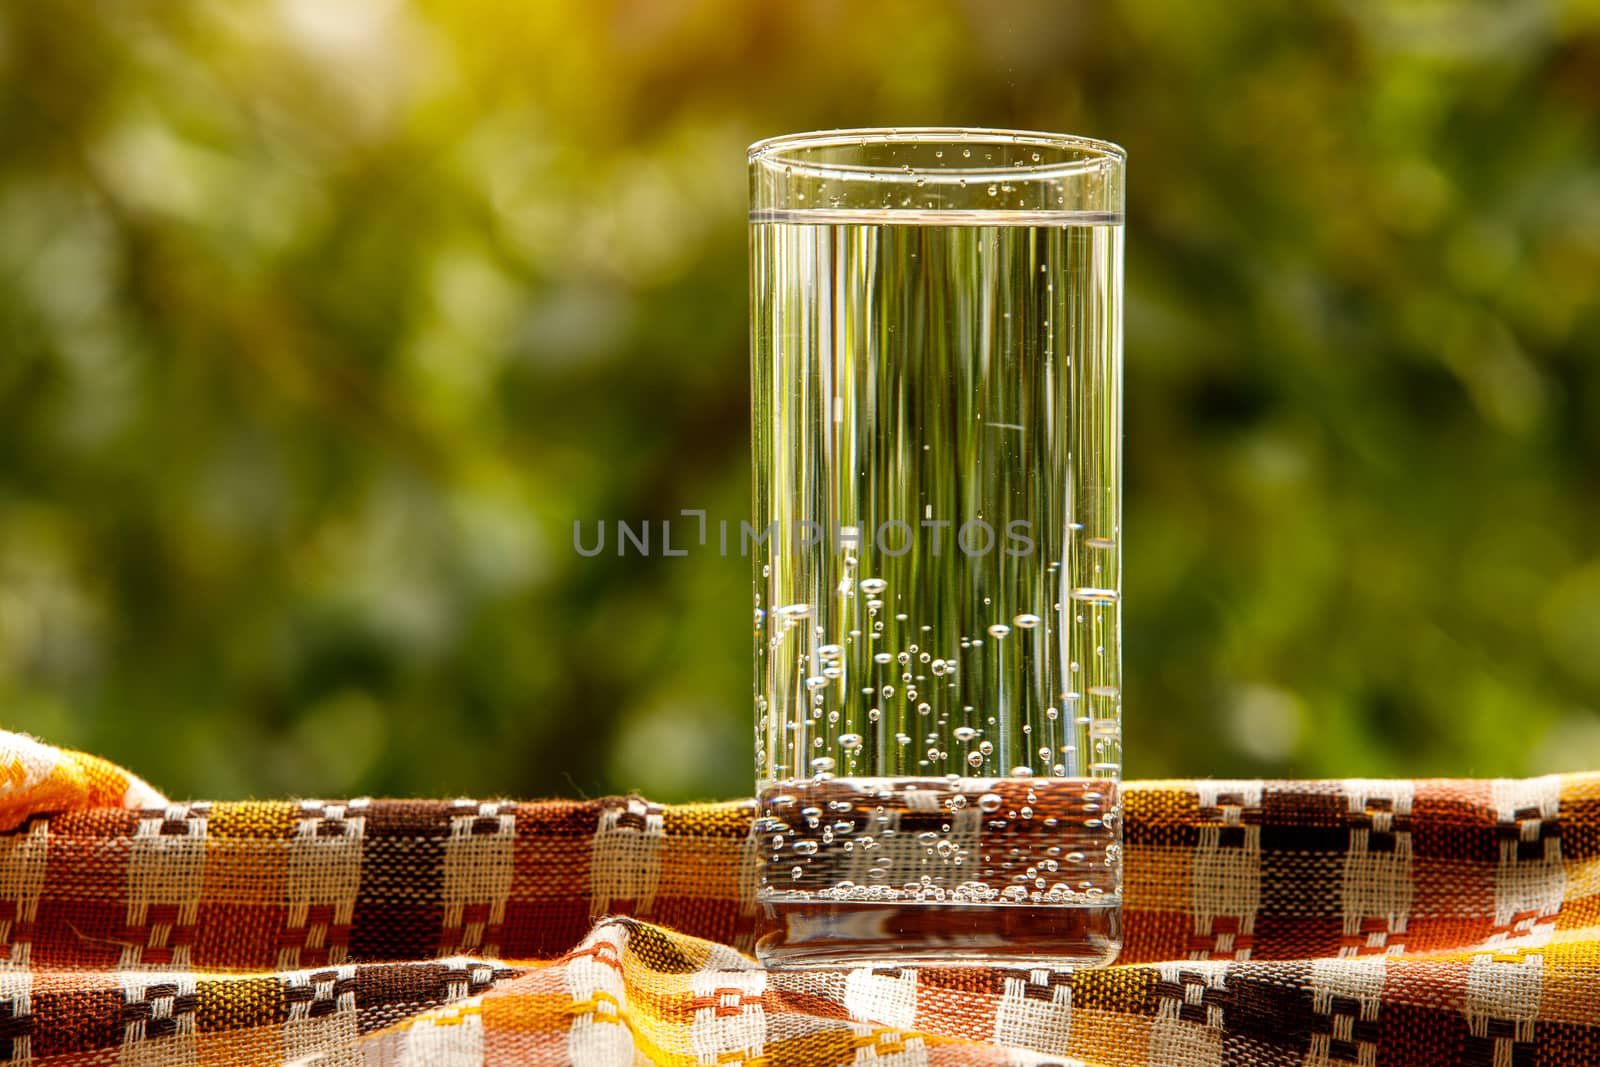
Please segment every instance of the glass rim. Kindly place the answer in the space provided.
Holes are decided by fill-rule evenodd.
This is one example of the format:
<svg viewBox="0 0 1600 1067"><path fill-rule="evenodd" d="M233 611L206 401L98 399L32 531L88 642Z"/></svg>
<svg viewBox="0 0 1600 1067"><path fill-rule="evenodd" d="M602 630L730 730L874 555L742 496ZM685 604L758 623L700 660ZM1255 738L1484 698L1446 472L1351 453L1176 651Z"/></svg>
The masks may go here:
<svg viewBox="0 0 1600 1067"><path fill-rule="evenodd" d="M752 143L747 149L748 164L781 164L818 176L833 174L883 174L905 177L903 166L852 164L829 161L823 164L808 158L802 149L846 146L895 145L973 145L1034 146L1085 153L1085 158L1013 165L919 168L920 173L968 177L989 175L1034 179L1110 162L1125 165L1127 150L1111 141L1083 136L1001 128L932 126L853 128L808 131L765 138Z"/></svg>

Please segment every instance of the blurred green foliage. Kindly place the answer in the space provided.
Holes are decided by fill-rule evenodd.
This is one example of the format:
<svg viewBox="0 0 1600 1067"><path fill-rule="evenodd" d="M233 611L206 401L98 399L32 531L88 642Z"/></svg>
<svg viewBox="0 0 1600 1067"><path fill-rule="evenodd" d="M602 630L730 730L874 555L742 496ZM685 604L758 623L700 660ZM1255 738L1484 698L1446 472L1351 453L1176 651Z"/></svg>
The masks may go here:
<svg viewBox="0 0 1600 1067"><path fill-rule="evenodd" d="M1127 332L1127 753L1131 774L1514 774L1600 764L1600 11L1536 2L1064 3L669 0L121 4L62 0L0 7L0 722L124 761L175 794L387 793L740 795L750 789L749 573L740 558L579 558L572 520L668 518L691 506L737 520L749 511L744 145L763 135L840 125L967 124L1068 131L1114 139L1130 149Z"/></svg>

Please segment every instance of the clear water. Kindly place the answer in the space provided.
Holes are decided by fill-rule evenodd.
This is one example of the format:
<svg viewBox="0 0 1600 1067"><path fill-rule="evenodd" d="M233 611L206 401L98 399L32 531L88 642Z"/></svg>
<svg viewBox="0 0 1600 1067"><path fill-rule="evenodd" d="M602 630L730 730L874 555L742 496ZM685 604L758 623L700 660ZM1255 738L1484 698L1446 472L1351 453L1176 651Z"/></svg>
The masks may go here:
<svg viewBox="0 0 1600 1067"><path fill-rule="evenodd" d="M946 961L951 955L1023 956L1035 961L1108 962L1119 942L1118 788L1113 780L1043 777L994 779L826 778L763 791L757 845L764 859L761 897L768 911L759 948L766 959L801 965L893 955L899 962Z"/></svg>
<svg viewBox="0 0 1600 1067"><path fill-rule="evenodd" d="M1117 793L1115 782L1078 779L967 779L963 781L853 778L797 783L791 792L769 791L763 795L769 898L801 896L852 902L1027 904L1097 903L1117 890L1115 866L1106 862L1106 830L1115 828Z"/></svg>
<svg viewBox="0 0 1600 1067"><path fill-rule="evenodd" d="M871 906L959 902L963 907L1115 907L1120 887L1115 782L1120 776L1120 219L1079 213L825 211L772 214L752 220L755 528L772 533L754 545L758 791L768 843L762 898L772 905ZM987 794L1033 810L1031 819L970 817ZM1073 877L1021 876L1060 855L1075 855ZM935 784L956 807L921 827ZM884 848L889 828L894 863L874 865L862 852ZM886 815L918 824L912 851ZM1001 855L984 845L994 831L1010 838ZM843 816L810 824L807 809ZM914 879L902 876L915 851L919 871Z"/></svg>

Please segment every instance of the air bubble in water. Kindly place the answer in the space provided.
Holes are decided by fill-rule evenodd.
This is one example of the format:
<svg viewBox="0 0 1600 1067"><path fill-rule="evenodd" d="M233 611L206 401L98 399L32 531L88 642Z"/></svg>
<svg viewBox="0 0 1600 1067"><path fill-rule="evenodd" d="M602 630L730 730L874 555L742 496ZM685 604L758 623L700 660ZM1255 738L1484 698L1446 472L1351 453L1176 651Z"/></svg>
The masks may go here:
<svg viewBox="0 0 1600 1067"><path fill-rule="evenodd" d="M819 772L824 772L831 771L835 765L835 761L830 757L823 756L813 759L810 764L813 770Z"/></svg>
<svg viewBox="0 0 1600 1067"><path fill-rule="evenodd" d="M955 740L963 742L969 741L976 738L977 732L973 727L964 726L956 728L953 732Z"/></svg>
<svg viewBox="0 0 1600 1067"><path fill-rule="evenodd" d="M1004 624L997 623L988 627L988 633L997 639L1004 639L1011 631L1010 627Z"/></svg>
<svg viewBox="0 0 1600 1067"><path fill-rule="evenodd" d="M807 618L811 612L811 605L807 603L795 603L775 608L773 613L780 618L791 621Z"/></svg>
<svg viewBox="0 0 1600 1067"><path fill-rule="evenodd" d="M984 760L983 754L975 750L968 753L966 758L969 765L975 768L981 766Z"/></svg>
<svg viewBox="0 0 1600 1067"><path fill-rule="evenodd" d="M876 596L886 591L888 582L880 578L865 578L860 581L859 586L860 590L869 596Z"/></svg>
<svg viewBox="0 0 1600 1067"><path fill-rule="evenodd" d="M998 794L992 793L986 793L981 796L978 801L979 808L984 812L991 813L997 811L1000 807L1002 803L1002 799Z"/></svg>
<svg viewBox="0 0 1600 1067"><path fill-rule="evenodd" d="M836 659L842 656L844 650L840 645L834 644L825 644L817 648L817 655L824 660L829 660Z"/></svg>
<svg viewBox="0 0 1600 1067"><path fill-rule="evenodd" d="M847 733L839 735L838 742L841 747L848 750L853 750L858 748L863 744L863 739L860 734L852 733Z"/></svg>
<svg viewBox="0 0 1600 1067"><path fill-rule="evenodd" d="M894 657L889 652L880 652L873 655L874 662L882 665L886 665L892 663Z"/></svg>
<svg viewBox="0 0 1600 1067"><path fill-rule="evenodd" d="M1038 627L1042 621L1039 616L1026 613L1016 615L1013 621L1016 627L1020 629L1032 629Z"/></svg>

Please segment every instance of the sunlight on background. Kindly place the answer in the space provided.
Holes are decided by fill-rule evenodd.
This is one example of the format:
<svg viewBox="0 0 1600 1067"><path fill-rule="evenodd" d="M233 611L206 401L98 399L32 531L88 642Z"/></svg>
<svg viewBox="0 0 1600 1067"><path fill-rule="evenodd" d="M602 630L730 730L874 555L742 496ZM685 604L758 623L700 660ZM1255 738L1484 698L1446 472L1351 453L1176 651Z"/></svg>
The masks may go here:
<svg viewBox="0 0 1600 1067"><path fill-rule="evenodd" d="M1514 774L1600 766L1600 163L1600 20L1593 7L1539 3L1234 5L1225 13L1161 3L463 3L292 0L274 5L10 5L0 15L0 724L123 760L175 795L227 797L291 793L741 795L751 783L749 573L740 558L577 555L572 521L667 519L690 507L737 522L749 509L744 145L768 134L839 125L967 124L1056 130L1110 138L1128 147L1126 731L1130 775Z"/></svg>

